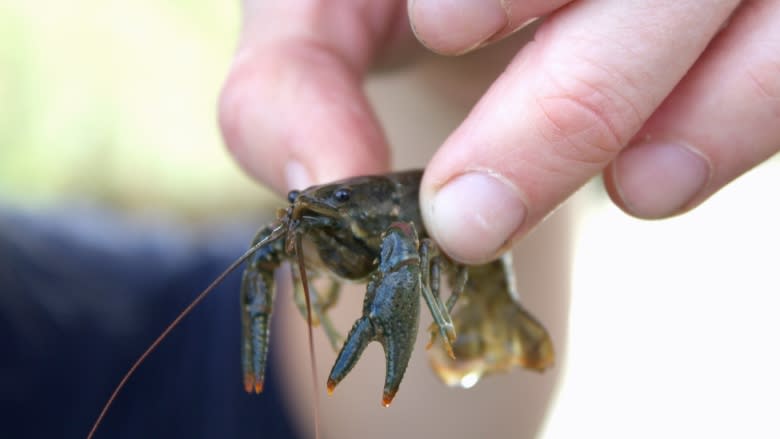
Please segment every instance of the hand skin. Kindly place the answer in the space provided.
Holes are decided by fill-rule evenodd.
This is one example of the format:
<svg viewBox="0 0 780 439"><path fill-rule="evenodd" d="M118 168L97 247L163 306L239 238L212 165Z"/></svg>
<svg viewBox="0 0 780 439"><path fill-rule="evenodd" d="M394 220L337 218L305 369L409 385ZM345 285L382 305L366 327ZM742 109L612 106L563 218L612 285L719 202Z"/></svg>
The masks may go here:
<svg viewBox="0 0 780 439"><path fill-rule="evenodd" d="M353 175L386 172L389 161L388 147L361 87L368 70L388 60L415 59L414 37L434 53L460 55L509 36L534 17L545 16L532 41L519 52L428 164L421 188L421 204L428 230L449 255L468 263L484 262L504 251L592 177L602 172L612 200L629 214L643 218L664 218L691 210L735 178L780 150L780 1L694 0L524 0L420 0L375 2L368 0L292 0L285 2L244 0L244 23L234 64L219 102L220 124L228 147L249 173L279 192Z"/></svg>

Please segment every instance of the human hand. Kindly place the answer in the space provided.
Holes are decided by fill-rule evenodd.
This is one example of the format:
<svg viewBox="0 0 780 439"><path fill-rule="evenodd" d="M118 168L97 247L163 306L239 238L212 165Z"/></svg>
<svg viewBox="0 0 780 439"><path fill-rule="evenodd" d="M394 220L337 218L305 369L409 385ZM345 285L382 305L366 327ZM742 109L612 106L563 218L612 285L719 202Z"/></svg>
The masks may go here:
<svg viewBox="0 0 780 439"><path fill-rule="evenodd" d="M523 48L428 164L421 188L421 205L428 230L449 255L466 262L482 262L505 250L591 177L603 171L611 198L628 213L645 218L662 218L690 210L743 172L778 152L780 139L780 1L685 1L567 0L518 2L478 0L409 0L408 14L417 37L429 48L443 54L460 54L507 36L533 16L548 15L532 42ZM409 29L403 2L325 1L266 2L245 0L245 24L237 59L220 101L220 120L227 143L246 169L279 191L351 175L386 171L388 159L386 142L362 92L362 77L378 55L402 46Z"/></svg>

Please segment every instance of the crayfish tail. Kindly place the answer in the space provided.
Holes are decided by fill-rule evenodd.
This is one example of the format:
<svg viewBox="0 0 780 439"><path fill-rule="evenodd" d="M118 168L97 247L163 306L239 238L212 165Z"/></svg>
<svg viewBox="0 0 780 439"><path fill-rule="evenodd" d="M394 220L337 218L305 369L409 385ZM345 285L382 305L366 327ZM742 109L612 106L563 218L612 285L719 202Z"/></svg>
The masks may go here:
<svg viewBox="0 0 780 439"><path fill-rule="evenodd" d="M539 372L543 372L554 365L554 354L552 351L552 346L549 340L538 348L533 354L526 357L520 364L522 367Z"/></svg>
<svg viewBox="0 0 780 439"><path fill-rule="evenodd" d="M542 372L553 365L555 360L555 355L552 341L547 331L542 324L537 321L534 317L523 308L518 306L518 311L515 316L516 339L518 348L516 351L516 363L523 368Z"/></svg>
<svg viewBox="0 0 780 439"><path fill-rule="evenodd" d="M543 372L554 365L555 360L555 356L552 343L549 337L545 336L544 338L536 340L525 341L524 354L518 358L518 363L521 367L539 372Z"/></svg>

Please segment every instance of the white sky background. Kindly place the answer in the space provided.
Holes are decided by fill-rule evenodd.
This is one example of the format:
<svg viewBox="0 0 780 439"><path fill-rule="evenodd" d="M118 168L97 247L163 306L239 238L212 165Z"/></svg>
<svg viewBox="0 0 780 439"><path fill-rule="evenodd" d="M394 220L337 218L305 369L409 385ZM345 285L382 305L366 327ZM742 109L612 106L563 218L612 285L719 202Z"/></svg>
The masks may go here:
<svg viewBox="0 0 780 439"><path fill-rule="evenodd" d="M597 437L601 438L716 437L780 437L780 237L780 162L776 159L746 175L694 211L680 217L663 221L641 221L628 217L610 203L581 203L574 254L568 354L561 384L543 438Z"/></svg>

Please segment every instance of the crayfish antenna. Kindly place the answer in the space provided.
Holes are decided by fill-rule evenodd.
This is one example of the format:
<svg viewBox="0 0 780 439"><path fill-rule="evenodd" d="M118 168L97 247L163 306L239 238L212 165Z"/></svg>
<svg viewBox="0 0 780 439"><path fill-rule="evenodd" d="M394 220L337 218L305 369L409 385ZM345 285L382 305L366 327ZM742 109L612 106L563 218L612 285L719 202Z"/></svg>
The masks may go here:
<svg viewBox="0 0 780 439"><path fill-rule="evenodd" d="M93 424L87 436L87 439L92 439L95 433L102 422L107 412L124 386L137 369L183 319L192 312L195 307L201 302L230 274L264 245L270 241L280 238L284 231L285 223L280 223L272 232L269 236L264 239L253 246L237 259L216 278L200 293L196 297L163 331L139 357L120 381L103 407L95 422Z"/></svg>
<svg viewBox="0 0 780 439"><path fill-rule="evenodd" d="M300 277L304 292L307 314L309 351L311 360L312 381L314 392L314 401L313 412L315 427L315 438L320 439L319 428L320 423L319 418L319 400L316 359L314 350L313 333L312 317L311 300L308 285L303 253L302 238L302 234L296 234L295 245L295 250ZM333 393L329 381L328 385L329 393ZM293 275L293 283L295 279Z"/></svg>

